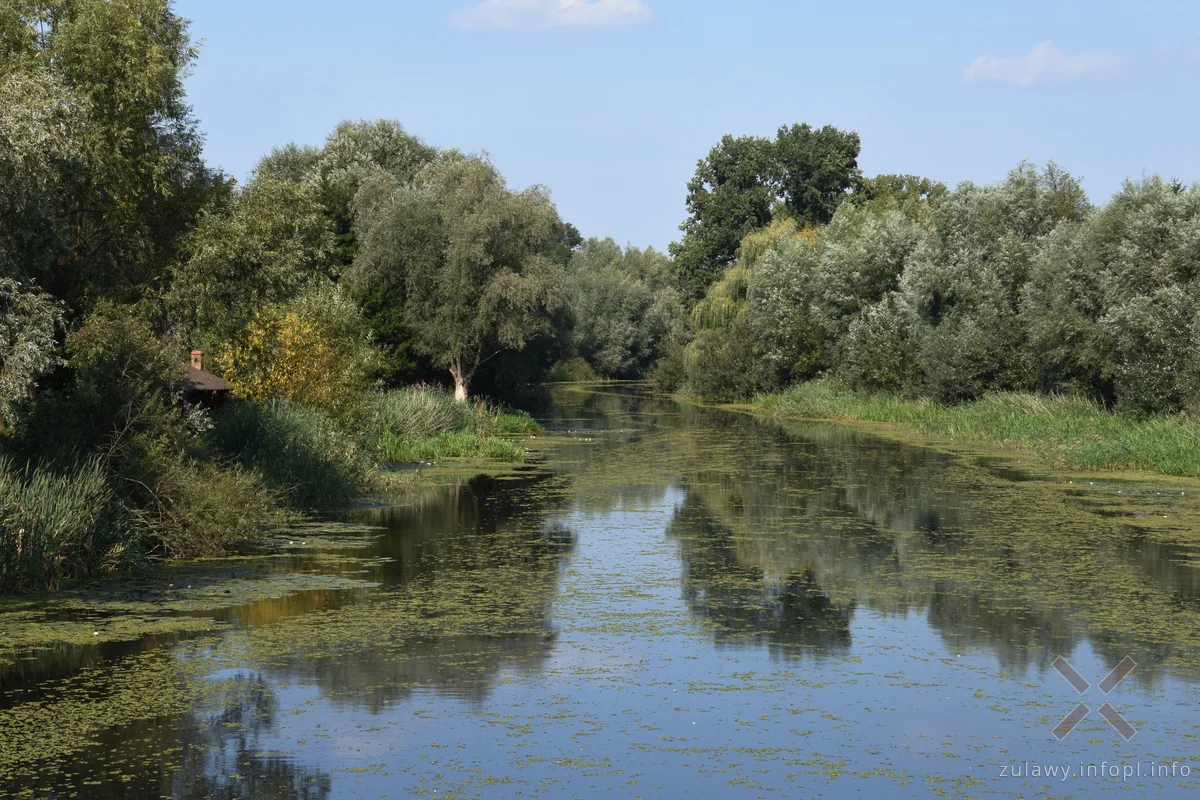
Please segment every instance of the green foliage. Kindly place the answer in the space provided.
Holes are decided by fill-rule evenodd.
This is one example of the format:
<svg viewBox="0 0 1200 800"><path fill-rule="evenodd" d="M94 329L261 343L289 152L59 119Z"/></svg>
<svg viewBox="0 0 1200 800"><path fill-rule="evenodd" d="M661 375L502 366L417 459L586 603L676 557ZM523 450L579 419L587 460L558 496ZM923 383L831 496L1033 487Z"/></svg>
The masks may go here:
<svg viewBox="0 0 1200 800"><path fill-rule="evenodd" d="M61 308L47 294L30 290L14 280L0 277L0 433L13 418L15 405L28 398L38 379L53 367L57 366L62 362L55 352L56 338L62 320Z"/></svg>
<svg viewBox="0 0 1200 800"><path fill-rule="evenodd" d="M899 293L891 293L877 303L866 308L851 322L845 337L840 343L840 356L837 373L850 388L879 390L907 396L919 393L921 389L920 366L917 359L916 347L911 335L914 325L913 313Z"/></svg>
<svg viewBox="0 0 1200 800"><path fill-rule="evenodd" d="M700 332L689 346L686 354L687 389L699 397L714 400L736 400L748 398L757 393L778 388L781 384L779 376L769 369L762 360L743 316L727 327L711 328Z"/></svg>
<svg viewBox="0 0 1200 800"><path fill-rule="evenodd" d="M12 145L27 152L37 142L26 135L43 120L45 152L23 170L41 173L32 196L29 183L15 191L21 198L35 197L34 214L5 236L12 260L23 265L24 274L75 309L100 297L133 299L158 280L199 209L223 185L218 175L207 169L201 159L201 137L184 98L183 79L197 53L188 39L186 21L172 13L169 0L54 0L48 3L19 0L9 5L0 64L8 90L27 95L13 111L4 111L4 128L20 130Z"/></svg>
<svg viewBox="0 0 1200 800"><path fill-rule="evenodd" d="M779 128L774 144L775 179L786 216L802 224L816 225L828 222L852 190L856 188L862 177L857 162L861 147L858 133L845 132L831 126L814 129L807 124L794 124Z"/></svg>
<svg viewBox="0 0 1200 800"><path fill-rule="evenodd" d="M379 459L389 462L419 461L447 458L486 458L504 461L524 461L524 450L498 436L540 432L541 428L531 416L521 411L504 410L478 400L471 403L457 402L443 390L425 387L415 387L383 393L376 404L372 427L377 431Z"/></svg>
<svg viewBox="0 0 1200 800"><path fill-rule="evenodd" d="M1029 360L1024 357L1024 335L1019 319L1022 291L1031 273L1041 240L1063 222L1079 222L1090 209L1077 182L1052 164L1040 173L1028 163L1020 165L999 186L983 188L964 183L937 208L932 236L926 239L904 276L902 291L918 318L914 336L918 344L924 381L932 397L946 401L974 398L989 390L1028 388L1032 382Z"/></svg>
<svg viewBox="0 0 1200 800"><path fill-rule="evenodd" d="M379 444L379 456L381 460L393 463L432 461L447 459L486 459L508 463L520 463L525 461L526 451L510 441L493 437L482 436L470 431L455 431L442 433L430 439L414 440L396 437L389 432L384 432Z"/></svg>
<svg viewBox="0 0 1200 800"><path fill-rule="evenodd" d="M293 506L313 510L340 508L352 503L366 485L371 464L370 456L357 437L333 419L314 409L274 402L264 406L251 403L235 403L215 415L213 426L207 437L212 446L243 469L259 475L267 487Z"/></svg>
<svg viewBox="0 0 1200 800"><path fill-rule="evenodd" d="M1144 412L1189 408L1200 411L1200 285L1200 185L1188 189L1157 177L1138 183L1129 183L1084 229L1085 248L1094 253L1089 266L1101 274L1106 309L1099 321L1112 342L1111 373L1118 404Z"/></svg>
<svg viewBox="0 0 1200 800"><path fill-rule="evenodd" d="M542 432L542 427L529 413L521 410L505 410L493 414L490 418L488 423L490 430L499 435L518 435Z"/></svg>
<svg viewBox="0 0 1200 800"><path fill-rule="evenodd" d="M227 341L248 324L254 313L268 306L288 303L307 290L325 284L333 274L334 234L312 187L307 184L259 174L227 206L206 210L186 240L184 258L175 270L166 303L177 324L191 337L191 344L211 349Z"/></svg>
<svg viewBox="0 0 1200 800"><path fill-rule="evenodd" d="M276 521L277 501L254 477L213 464L203 449L200 436L210 423L201 411L184 406L180 395L185 363L179 348L155 338L139 309L102 304L68 340L70 384L41 394L13 431L12 448L28 457L53 461L61 472L72 469L79 453L97 456L116 500L143 533L138 545L146 551L176 557L217 554L231 544L251 538Z"/></svg>
<svg viewBox="0 0 1200 800"><path fill-rule="evenodd" d="M584 242L583 238L578 229L572 223L562 222L556 228L552 258L555 262L564 267L568 266L574 254Z"/></svg>
<svg viewBox="0 0 1200 800"><path fill-rule="evenodd" d="M302 295L287 305L264 308L221 354L219 360L235 394L262 404L278 399L292 404L301 403L344 418L353 411L360 396L368 390L370 377L376 370L376 352L370 345L357 307L336 284L325 283Z"/></svg>
<svg viewBox="0 0 1200 800"><path fill-rule="evenodd" d="M311 156L311 167L305 174L305 179L314 189L337 235L337 261L343 268L353 262L357 249L352 203L357 192L368 179L377 176L386 176L399 185L407 185L420 170L435 159L436 150L405 131L400 122L383 119L374 121L342 122L328 137L323 148ZM285 152L276 157L275 161L295 160L293 152Z"/></svg>
<svg viewBox="0 0 1200 800"><path fill-rule="evenodd" d="M40 467L17 468L9 457L0 455L0 592L56 590L62 580L86 578L100 572L124 566L141 555L137 550L139 531L135 522L118 505L108 483L104 468L98 459L91 459L60 474Z"/></svg>
<svg viewBox="0 0 1200 800"><path fill-rule="evenodd" d="M758 137L724 137L698 165L696 174L688 186L687 206L689 217L681 227L684 239L670 247L682 291L689 297L700 298L734 260L744 238L777 218L790 218L802 224L825 224L861 178L857 163L860 146L859 135L827 126L818 130L806 125L781 126L774 141Z"/></svg>
<svg viewBox="0 0 1200 800"><path fill-rule="evenodd" d="M756 398L756 405L781 415L813 419L850 420L896 423L912 426L927 434L959 440L991 442L1028 449L1055 466L1093 470L1139 469L1170 475L1200 477L1200 425L1166 417L1145 418L1109 412L1095 402L1076 395L1047 395L1023 393L991 393L976 401L949 407L925 400L914 400L888 394L849 391L829 381L815 381Z"/></svg>
<svg viewBox="0 0 1200 800"><path fill-rule="evenodd" d="M423 387L413 387L383 393L375 406L375 427L400 439L410 439L414 440L432 438L443 432L468 430L475 431L477 423L477 404L456 403L450 395L439 389Z"/></svg>
<svg viewBox="0 0 1200 800"><path fill-rule="evenodd" d="M42 393L14 431L20 446L28 455L62 456L68 464L74 452L96 450L118 469L139 438L168 439L178 449L199 422L185 419L180 410L180 389L186 371L182 348L155 337L141 308L102 304L87 318L84 325L69 335L67 345L69 382Z"/></svg>
<svg viewBox="0 0 1200 800"><path fill-rule="evenodd" d="M558 217L545 192L537 187L516 193L508 190L495 167L484 159L446 156L420 171L410 186L399 185L389 176L376 176L365 183L355 201L360 248L353 276L359 286L403 283L407 297L406 320L415 334L417 347L453 375L459 399L465 399L470 381L482 364L507 350L522 351L531 339L551 333L556 313L567 304L562 288L562 269L544 254L550 249Z"/></svg>
<svg viewBox="0 0 1200 800"><path fill-rule="evenodd" d="M1033 264L1029 280L1022 291L1021 320L1028 336L1026 347L1031 355L1033 384L1039 391L1054 393L1077 393L1111 402L1115 399L1112 377L1114 356L1112 339L1101 323L1106 307L1103 269L1097 269L1099 256L1084 230L1095 225L1090 222L1082 224L1063 224L1045 238Z"/></svg>
<svg viewBox="0 0 1200 800"><path fill-rule="evenodd" d="M144 520L155 549L170 558L191 558L223 555L231 547L253 542L271 528L280 524L284 516L280 509L281 495L266 486L261 476L237 466L227 467L165 450L157 455L154 466L154 488L159 500L157 506L145 506L137 512Z"/></svg>
<svg viewBox="0 0 1200 800"><path fill-rule="evenodd" d="M913 218L925 218L951 193L945 184L921 176L884 174L873 177L861 179L850 199L857 206L875 212L900 211Z"/></svg>
<svg viewBox="0 0 1200 800"><path fill-rule="evenodd" d="M403 287L376 283L360 293L357 299L362 311L363 324L372 332L371 342L378 354L377 377L384 386L393 387L433 379L435 375L435 369L426 356L416 350L413 332L405 319L405 307Z"/></svg>
<svg viewBox="0 0 1200 800"><path fill-rule="evenodd" d="M632 247L622 250L612 239L602 240L592 238L585 242L571 259L567 273L567 290L575 316L572 338L574 349L599 376L610 378L640 378L660 356L663 343L677 331L683 315L681 299L670 282L670 262L651 248L644 252Z"/></svg>
<svg viewBox="0 0 1200 800"><path fill-rule="evenodd" d="M692 311L693 338L685 359L690 390L715 399L739 398L756 385L765 388L832 374L852 388L924 395L949 404L1007 390L1078 393L1140 413L1200 409L1199 294L1200 192L1154 179L1128 187L1106 207L1094 213L1075 180L1052 164L1042 171L1023 163L998 185L983 188L967 183L947 195L928 182L901 176L873 179L856 202L844 204L825 227L802 229L782 218L745 237L737 259Z"/></svg>
<svg viewBox="0 0 1200 800"><path fill-rule="evenodd" d="M697 166L696 174L688 185L687 205L688 217L681 227L684 235L680 242L672 244L671 249L682 290L688 297L699 298L733 260L744 237L771 222L773 207L777 200L773 144L769 139L758 137L734 137L726 135Z"/></svg>
<svg viewBox="0 0 1200 800"><path fill-rule="evenodd" d="M791 220L777 220L768 226L748 236L739 249L740 257L694 307L691 314L692 340L682 352L682 362L669 358L657 372L656 382L664 386L674 382L672 370L677 372L681 363L687 375L686 389L706 399L740 399L782 385L793 368L808 371L804 361L813 353L802 333L808 313L804 306L783 308L796 299L789 296L782 273L772 269L759 273L763 263L780 252L801 253L810 248L815 239L809 228L801 232ZM760 308L768 296L779 298L779 311L786 311L790 324L787 332L772 330ZM767 280L756 289L756 300L751 300L752 283L761 274ZM787 341L788 355L771 347Z"/></svg>
<svg viewBox="0 0 1200 800"><path fill-rule="evenodd" d="M15 71L0 77L0 276L13 276L25 280L46 279L55 262L70 250L72 238L70 228L61 224L55 219L66 202L66 169L77 169L82 158L79 139L80 126L87 113L87 102L70 90L58 76L41 72L30 73Z"/></svg>
<svg viewBox="0 0 1200 800"><path fill-rule="evenodd" d="M649 373L648 378L654 387L661 391L668 392L675 392L683 388L688 378L688 371L685 346L675 341L667 345L664 354Z"/></svg>
<svg viewBox="0 0 1200 800"><path fill-rule="evenodd" d="M575 357L556 364L545 379L549 382L586 382L599 381L600 377L588 361L581 357Z"/></svg>

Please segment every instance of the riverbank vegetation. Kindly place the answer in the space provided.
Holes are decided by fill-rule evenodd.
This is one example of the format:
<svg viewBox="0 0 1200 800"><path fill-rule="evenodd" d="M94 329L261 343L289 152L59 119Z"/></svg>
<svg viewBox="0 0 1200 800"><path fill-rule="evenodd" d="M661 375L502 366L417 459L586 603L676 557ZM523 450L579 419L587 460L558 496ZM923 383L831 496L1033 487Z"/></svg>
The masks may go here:
<svg viewBox="0 0 1200 800"><path fill-rule="evenodd" d="M186 102L182 82L198 53L169 0L8 3L0 17L0 355L0 591L33 591L158 559L217 555L302 514L343 507L380 484L391 459L488 458L519 462L526 453L510 439L537 429L531 417L502 409L565 354L571 313L563 274L581 239L558 215L543 189L513 191L487 159L432 147L391 121L343 123L318 147L285 144L264 157L243 186L202 160L203 135ZM455 408L444 385L455 382L462 402L456 421L418 421L420 404ZM475 386L497 401L467 400ZM188 371L188 350L208 374Z"/></svg>
<svg viewBox="0 0 1200 800"><path fill-rule="evenodd" d="M504 436L538 433L541 428L527 412L503 410L483 400L467 403L456 402L443 391L426 387L413 387L389 392L381 396L376 407L377 447L379 459L389 462L404 462L438 460L448 458L481 458L507 462L524 462L527 452Z"/></svg>
<svg viewBox="0 0 1200 800"><path fill-rule="evenodd" d="M931 433L1035 445L1061 463L1088 468L1149 468L1173 474L1199 475L1195 431L1200 399L1200 188L1154 177L1128 183L1106 206L1091 205L1078 182L1053 163L1042 169L1022 163L996 186L961 185L955 189L911 176L862 177L856 168L857 136L785 128L776 140L724 140L701 165L688 198L690 214L675 266L698 277L716 276L691 303L687 344L659 369L661 385L712 400L755 400L759 407L788 415L904 422ZM804 152L826 149L839 169L810 191L795 193L787 154L801 143Z"/></svg>
<svg viewBox="0 0 1200 800"><path fill-rule="evenodd" d="M527 454L513 438L535 433L533 418L509 409L542 401L544 381L652 379L662 387L720 400L744 399L817 380L822 384L761 402L789 413L811 413L813 395L844 391L843 407L881 393L950 415L999 391L1088 398L1084 442L1102 441L1103 453L1072 444L1080 462L1190 470L1171 448L1188 442L1183 415L1200 413L1200 190L1152 177L1129 185L1105 207L1093 207L1067 172L1021 165L1000 185L947 187L915 176L864 177L858 167L859 136L830 127L784 126L774 138L725 137L700 164L688 189L683 238L666 254L584 236L558 213L545 187L512 188L489 159L425 143L392 120L343 122L318 146L280 142L241 184L202 160L203 136L184 95L183 79L199 54L169 0L60 0L8 3L0 13L0 487L0 590L33 590L165 558L217 555L300 514L341 508L382 483L387 462L460 458L520 462ZM1119 442L1161 429L1161 454L1121 453Z"/></svg>
<svg viewBox="0 0 1200 800"><path fill-rule="evenodd" d="M830 381L816 380L754 398L754 407L774 414L809 419L878 422L905 425L927 435L968 442L986 442L1028 450L1049 464L1062 468L1086 470L1141 470L1177 476L1200 477L1200 425L1189 418L1136 415L1111 411L1080 395L1052 395L1023 392L999 392L949 407L923 398L907 398L900 395L849 390Z"/></svg>

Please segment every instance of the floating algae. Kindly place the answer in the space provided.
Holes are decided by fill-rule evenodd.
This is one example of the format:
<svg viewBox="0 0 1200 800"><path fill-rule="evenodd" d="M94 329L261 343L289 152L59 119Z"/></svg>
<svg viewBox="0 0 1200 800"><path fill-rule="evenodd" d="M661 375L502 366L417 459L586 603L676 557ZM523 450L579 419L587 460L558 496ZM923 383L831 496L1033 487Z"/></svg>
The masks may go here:
<svg viewBox="0 0 1200 800"><path fill-rule="evenodd" d="M1158 478L1060 474L985 452L922 447L843 426L774 422L657 399L634 387L563 388L536 445L544 464L500 475L472 476L439 471L348 515L347 523L292 536L263 557L193 566L212 580L178 596L143 587L139 596L113 594L107 617L142 616L212 625L205 635L184 634L58 675L0 685L10 735L33 737L0 782L0 793L45 795L558 797L623 796L1033 796L1094 797L1113 787L1168 797L1194 797L1197 780L1177 777L1139 785L1084 777L1053 784L1001 776L1001 765L1049 757L1061 763L1188 763L1200 733L1187 698L1200 680L1200 516L1193 484ZM1138 668L1106 698L1139 729L1128 743L1094 713L1062 744L1049 731L1080 699L1049 664L1063 654L1094 684L1126 654ZM106 617L86 604L56 612L71 623ZM222 609L214 592L250 596L257 581L260 599ZM92 721L65 725L69 740L40 729L65 714ZM303 590L273 598L274 583L298 572ZM138 685L161 696L139 708Z"/></svg>

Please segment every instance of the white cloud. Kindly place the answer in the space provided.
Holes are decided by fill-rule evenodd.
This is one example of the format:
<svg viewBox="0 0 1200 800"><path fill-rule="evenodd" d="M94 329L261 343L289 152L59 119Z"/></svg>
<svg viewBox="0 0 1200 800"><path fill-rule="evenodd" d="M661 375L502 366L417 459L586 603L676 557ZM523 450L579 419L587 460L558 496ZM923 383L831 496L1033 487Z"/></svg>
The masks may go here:
<svg viewBox="0 0 1200 800"><path fill-rule="evenodd" d="M460 27L514 29L529 28L541 30L570 27L600 27L643 24L652 18L651 8L642 0L485 0L453 14L451 21Z"/></svg>
<svg viewBox="0 0 1200 800"><path fill-rule="evenodd" d="M964 78L969 81L989 81L1027 85L1042 82L1082 80L1110 77L1120 72L1125 63L1114 55L1089 53L1069 54L1059 49L1049 40L1036 46L1026 55L1016 58L1000 58L985 56L978 58L969 65L964 73Z"/></svg>

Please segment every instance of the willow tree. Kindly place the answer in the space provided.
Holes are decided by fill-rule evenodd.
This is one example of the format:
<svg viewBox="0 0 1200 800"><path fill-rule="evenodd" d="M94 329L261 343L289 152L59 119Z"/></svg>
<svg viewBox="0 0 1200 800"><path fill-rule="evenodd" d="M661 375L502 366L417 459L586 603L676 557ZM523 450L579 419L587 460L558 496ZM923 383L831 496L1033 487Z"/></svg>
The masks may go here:
<svg viewBox="0 0 1200 800"><path fill-rule="evenodd" d="M350 278L362 286L402 286L406 299L404 315L420 350L452 374L456 400L466 401L471 381L481 366L507 350L522 350L531 339L550 331L556 313L566 305L562 268L549 257L561 222L546 192L537 186L517 193L508 189L502 176L488 160L450 153L419 171L410 183L401 185L394 176L379 174L366 181L354 200L359 249Z"/></svg>

